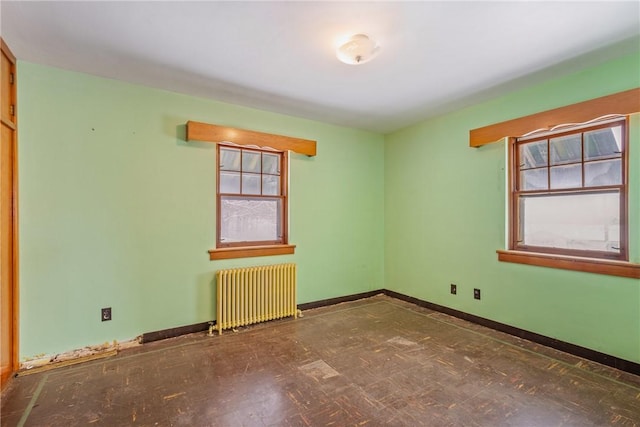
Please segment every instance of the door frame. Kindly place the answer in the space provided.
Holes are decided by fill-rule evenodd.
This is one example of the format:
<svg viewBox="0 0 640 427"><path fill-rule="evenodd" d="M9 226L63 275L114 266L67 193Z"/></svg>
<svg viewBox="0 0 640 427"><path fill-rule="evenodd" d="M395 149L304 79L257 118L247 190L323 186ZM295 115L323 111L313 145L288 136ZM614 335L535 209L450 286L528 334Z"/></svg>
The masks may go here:
<svg viewBox="0 0 640 427"><path fill-rule="evenodd" d="M12 223L12 240L11 244L12 264L12 268L13 272L10 283L12 298L11 317L12 321L11 346L11 371L2 378L2 387L4 387L13 373L17 371L19 367L19 330L18 326L19 318L19 301L18 238L18 177L17 128L18 124L17 119L17 82L16 59L4 40L0 36L0 44L1 52L8 57L11 63L11 71L14 77L11 94L7 95L13 98L14 112L14 121L8 122L2 118L2 122L13 129L11 144L12 144L11 154L12 180L11 185Z"/></svg>

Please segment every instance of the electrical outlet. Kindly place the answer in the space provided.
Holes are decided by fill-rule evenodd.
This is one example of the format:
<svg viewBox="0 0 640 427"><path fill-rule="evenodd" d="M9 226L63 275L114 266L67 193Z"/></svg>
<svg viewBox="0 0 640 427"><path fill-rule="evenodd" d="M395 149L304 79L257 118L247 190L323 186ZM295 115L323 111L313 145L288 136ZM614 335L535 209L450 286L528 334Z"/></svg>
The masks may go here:
<svg viewBox="0 0 640 427"><path fill-rule="evenodd" d="M450 287L450 293L454 295L458 294L457 293L457 285L455 284L451 284Z"/></svg>
<svg viewBox="0 0 640 427"><path fill-rule="evenodd" d="M112 320L112 311L111 307L106 307L108 308L102 308L101 311L101 321L108 321Z"/></svg>
<svg viewBox="0 0 640 427"><path fill-rule="evenodd" d="M480 289L476 288L474 288L474 299L479 300L481 299L481 293Z"/></svg>

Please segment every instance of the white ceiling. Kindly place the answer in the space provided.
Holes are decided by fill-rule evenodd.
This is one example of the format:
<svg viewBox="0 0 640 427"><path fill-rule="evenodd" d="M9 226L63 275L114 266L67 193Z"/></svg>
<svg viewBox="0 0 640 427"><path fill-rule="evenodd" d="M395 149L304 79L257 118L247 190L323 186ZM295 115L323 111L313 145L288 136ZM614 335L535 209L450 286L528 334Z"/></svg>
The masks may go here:
<svg viewBox="0 0 640 427"><path fill-rule="evenodd" d="M456 2L264 2L180 2L20 2L1 0L1 34L18 59L257 108L384 133L551 77L569 73L640 49L640 1L561 2ZM382 49L376 59L356 67L338 62L334 53L338 38L364 32L377 39Z"/></svg>

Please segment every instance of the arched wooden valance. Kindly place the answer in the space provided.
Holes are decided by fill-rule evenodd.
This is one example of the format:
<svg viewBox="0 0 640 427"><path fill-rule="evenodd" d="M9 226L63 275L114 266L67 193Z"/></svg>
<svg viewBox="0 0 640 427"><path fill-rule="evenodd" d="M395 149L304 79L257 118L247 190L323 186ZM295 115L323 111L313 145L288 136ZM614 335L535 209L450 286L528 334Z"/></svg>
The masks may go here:
<svg viewBox="0 0 640 427"><path fill-rule="evenodd" d="M640 88L633 89L598 98L510 120L471 130L469 147L477 147L499 141L506 137L518 137L537 129L550 129L555 126L567 123L580 123L611 114L629 115L640 111Z"/></svg>

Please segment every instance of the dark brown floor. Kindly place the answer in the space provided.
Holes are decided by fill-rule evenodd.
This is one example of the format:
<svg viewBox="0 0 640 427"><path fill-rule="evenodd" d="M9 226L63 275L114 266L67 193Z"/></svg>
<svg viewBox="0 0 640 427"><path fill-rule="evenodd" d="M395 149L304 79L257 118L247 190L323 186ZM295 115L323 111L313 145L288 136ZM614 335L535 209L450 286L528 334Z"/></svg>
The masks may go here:
<svg viewBox="0 0 640 427"><path fill-rule="evenodd" d="M107 359L16 378L2 397L1 426L66 426L79 425L120 426L374 426L640 426L640 377L635 376L384 296L377 297L309 311L302 318L267 323L213 337L198 334L147 344Z"/></svg>

